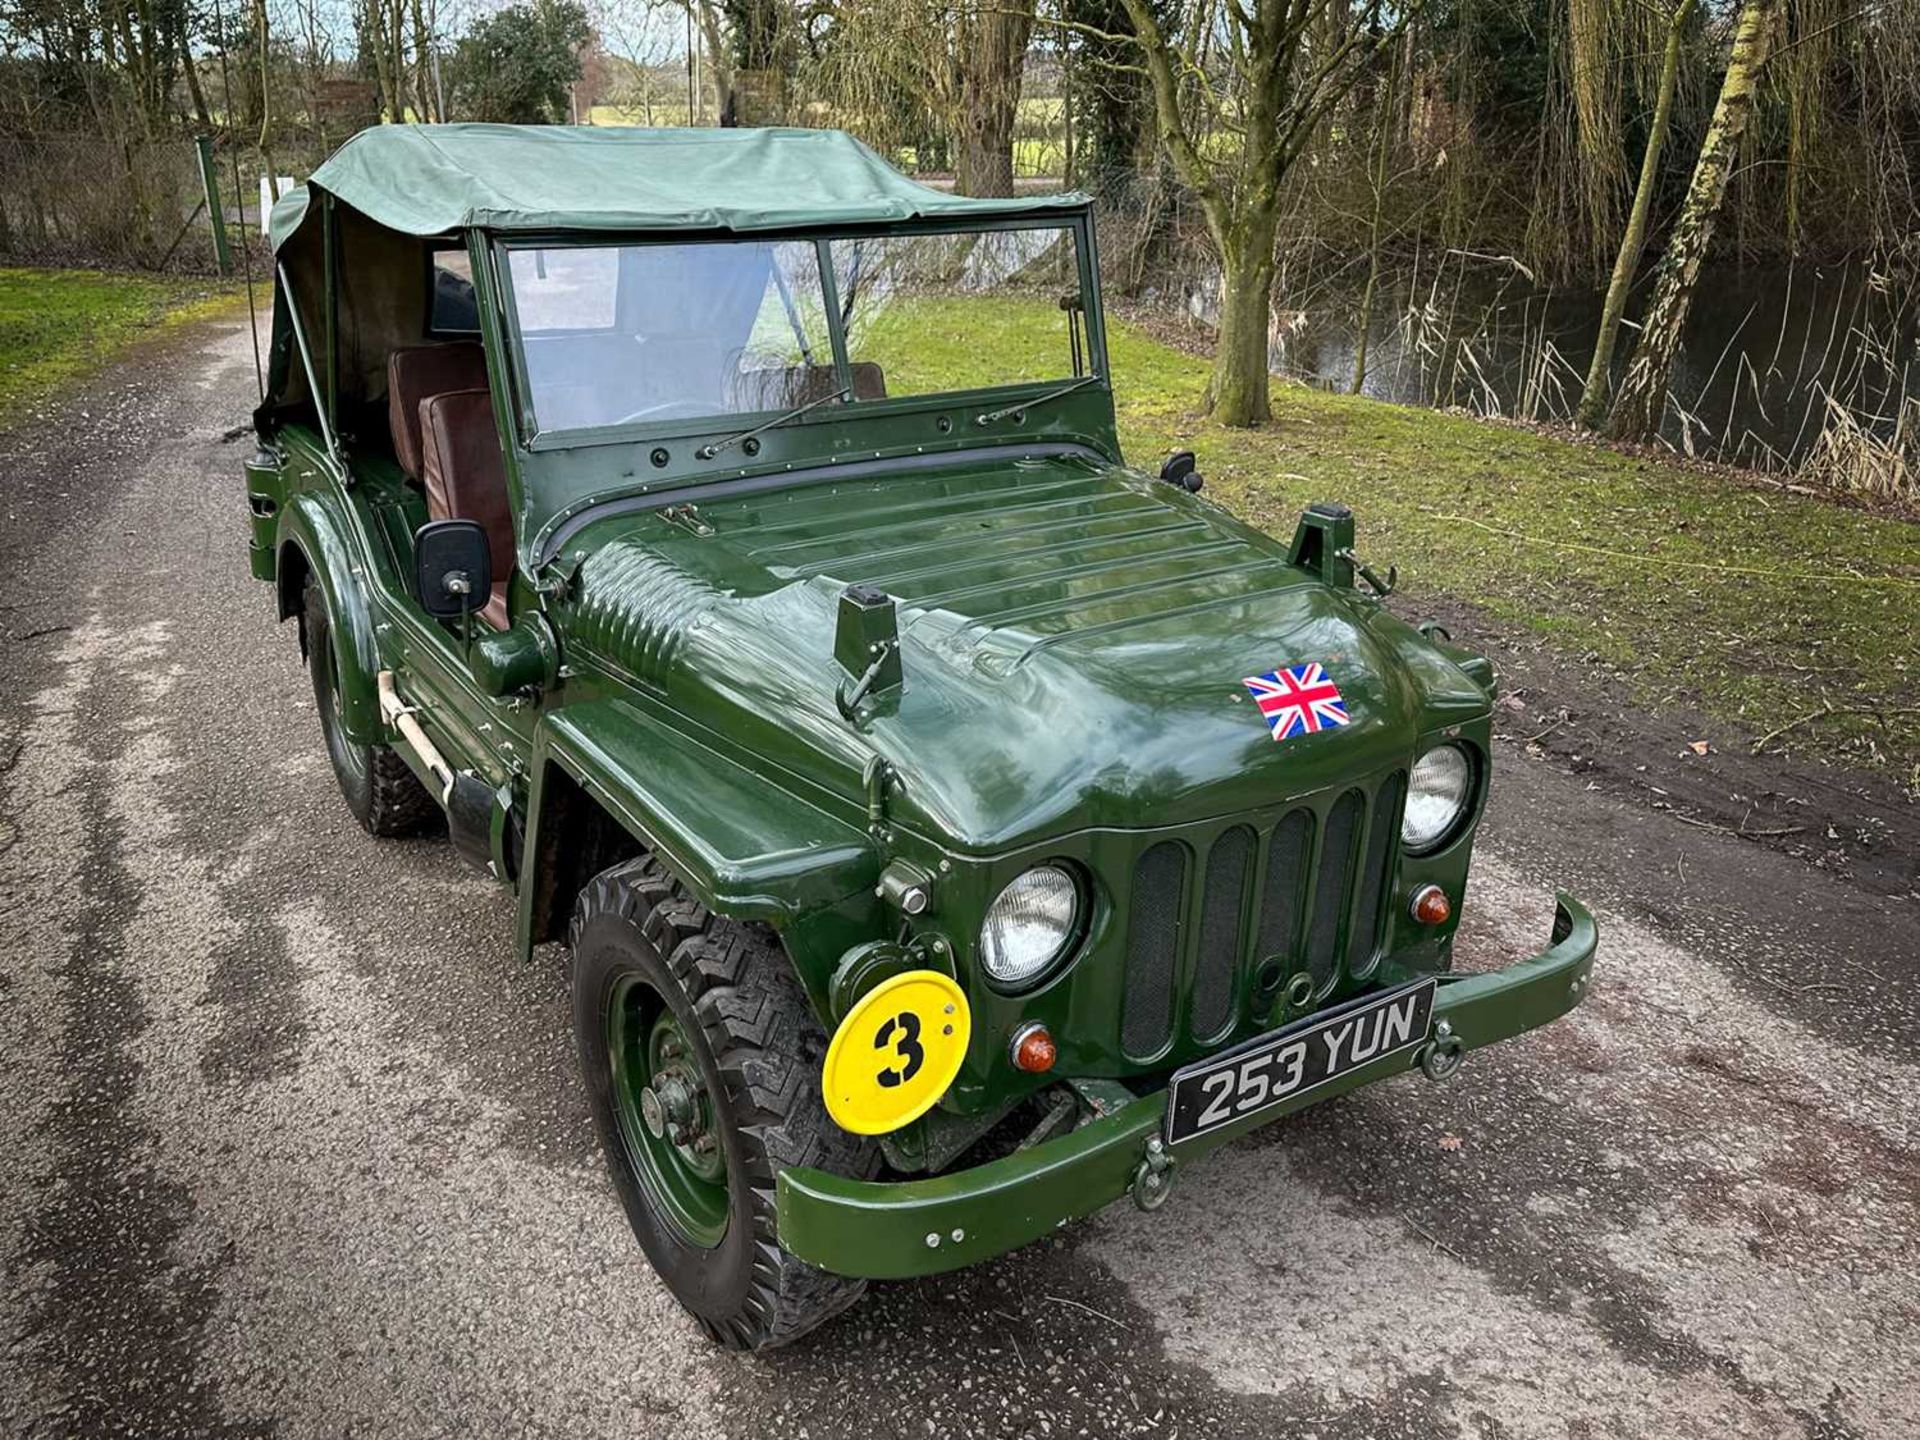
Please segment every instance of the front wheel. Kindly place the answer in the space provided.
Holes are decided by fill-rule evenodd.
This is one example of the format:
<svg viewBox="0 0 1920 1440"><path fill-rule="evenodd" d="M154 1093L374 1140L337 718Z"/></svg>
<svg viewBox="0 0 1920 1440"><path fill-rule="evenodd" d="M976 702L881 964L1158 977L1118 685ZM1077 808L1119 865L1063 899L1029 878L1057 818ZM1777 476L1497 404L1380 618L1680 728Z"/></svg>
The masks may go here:
<svg viewBox="0 0 1920 1440"><path fill-rule="evenodd" d="M341 666L339 646L321 584L309 573L303 595L303 635L312 686L328 755L342 795L351 811L369 833L381 837L411 835L432 826L443 814L438 804L397 752L387 745L356 743L346 735L341 710Z"/></svg>
<svg viewBox="0 0 1920 1440"><path fill-rule="evenodd" d="M794 1340L858 1299L864 1283L815 1270L779 1248L775 1222L775 1186L781 1169L802 1165L865 1178L878 1168L876 1147L839 1129L826 1114L818 1082L826 1040L776 938L764 929L710 914L649 857L604 871L581 894L572 927L574 1029L589 1102L614 1185L643 1250L672 1293L714 1339L731 1348L757 1350Z"/></svg>

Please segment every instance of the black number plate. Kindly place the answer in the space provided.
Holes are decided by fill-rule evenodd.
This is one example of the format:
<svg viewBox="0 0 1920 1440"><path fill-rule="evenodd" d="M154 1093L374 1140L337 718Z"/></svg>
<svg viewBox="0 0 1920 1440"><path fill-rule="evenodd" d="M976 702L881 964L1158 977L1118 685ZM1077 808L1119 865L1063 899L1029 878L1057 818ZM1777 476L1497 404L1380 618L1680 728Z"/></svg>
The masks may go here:
<svg viewBox="0 0 1920 1440"><path fill-rule="evenodd" d="M1416 1048L1427 1040L1437 982L1429 979L1379 995L1369 996L1306 1019L1180 1069L1170 1079L1165 1139L1170 1146L1180 1144L1309 1092L1350 1071L1396 1053Z"/></svg>

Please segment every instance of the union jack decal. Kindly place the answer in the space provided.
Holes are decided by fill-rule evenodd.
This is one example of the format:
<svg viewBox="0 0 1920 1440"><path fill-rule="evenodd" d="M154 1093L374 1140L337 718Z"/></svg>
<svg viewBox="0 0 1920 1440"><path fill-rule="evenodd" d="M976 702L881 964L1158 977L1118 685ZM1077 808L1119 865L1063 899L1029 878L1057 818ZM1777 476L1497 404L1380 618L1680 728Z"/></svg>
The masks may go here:
<svg viewBox="0 0 1920 1440"><path fill-rule="evenodd" d="M1350 724L1350 718L1337 686L1327 677L1320 663L1310 663L1278 669L1243 681L1270 727L1274 741Z"/></svg>

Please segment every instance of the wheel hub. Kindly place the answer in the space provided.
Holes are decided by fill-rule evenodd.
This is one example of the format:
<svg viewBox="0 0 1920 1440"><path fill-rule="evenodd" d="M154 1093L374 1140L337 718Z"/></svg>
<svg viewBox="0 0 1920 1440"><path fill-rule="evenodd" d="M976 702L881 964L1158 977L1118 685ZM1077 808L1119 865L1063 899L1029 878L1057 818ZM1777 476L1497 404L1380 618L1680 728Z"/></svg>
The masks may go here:
<svg viewBox="0 0 1920 1440"><path fill-rule="evenodd" d="M676 1064L656 1074L652 1084L642 1089L641 1100L643 1121L654 1138L667 1140L677 1146L689 1146L706 1132L700 1102L701 1089L696 1078L688 1074L684 1066Z"/></svg>
<svg viewBox="0 0 1920 1440"><path fill-rule="evenodd" d="M716 1245L726 1230L728 1214L727 1164L715 1121L715 1107L698 1058L671 1008L653 987L635 978L617 987L608 1012L608 1042L616 1110L629 1160L658 1209L689 1242L702 1246Z"/></svg>

